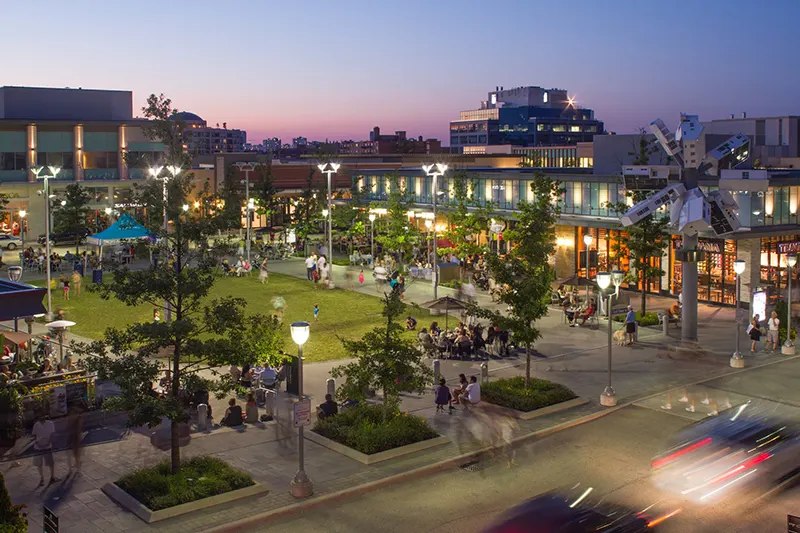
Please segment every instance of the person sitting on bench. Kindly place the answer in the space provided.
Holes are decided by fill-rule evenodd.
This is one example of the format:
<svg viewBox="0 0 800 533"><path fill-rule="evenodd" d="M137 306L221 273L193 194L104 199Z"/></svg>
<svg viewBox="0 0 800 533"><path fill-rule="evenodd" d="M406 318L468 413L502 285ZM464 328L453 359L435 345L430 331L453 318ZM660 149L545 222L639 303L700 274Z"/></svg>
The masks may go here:
<svg viewBox="0 0 800 533"><path fill-rule="evenodd" d="M578 324L578 320L582 320L581 321L580 325L585 325L586 320L592 316L593 316L595 312L594 301L591 299L586 309L582 312L576 313L573 323L569 326L573 327Z"/></svg>
<svg viewBox="0 0 800 533"><path fill-rule="evenodd" d="M327 418L338 414L338 405L332 398L332 394L326 394L325 399L326 401L319 406L320 418Z"/></svg>
<svg viewBox="0 0 800 533"><path fill-rule="evenodd" d="M243 415L241 406L237 405L234 397L229 400L229 406L226 410L220 425L228 426L230 427L243 425Z"/></svg>
<svg viewBox="0 0 800 533"><path fill-rule="evenodd" d="M668 310L668 316L669 320L675 321L680 320L681 312L681 308L680 304L677 300Z"/></svg>

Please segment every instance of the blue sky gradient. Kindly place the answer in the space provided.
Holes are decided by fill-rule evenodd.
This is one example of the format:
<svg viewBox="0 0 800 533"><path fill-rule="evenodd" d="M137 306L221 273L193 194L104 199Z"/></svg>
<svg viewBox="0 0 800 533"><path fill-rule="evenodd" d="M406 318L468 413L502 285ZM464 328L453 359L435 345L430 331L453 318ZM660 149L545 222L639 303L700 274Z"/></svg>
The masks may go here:
<svg viewBox="0 0 800 533"><path fill-rule="evenodd" d="M133 90L137 113L149 93L166 93L179 109L195 112L210 122L248 130L248 139L257 142L269 135L289 139L300 134L313 139L364 139L375 124L385 131L407 130L409 135L441 138L448 145L448 123L460 110L476 108L493 87L537 86L567 88L581 106L593 108L608 130L630 133L659 116L672 126L681 112L698 113L704 121L746 111L750 117L800 113L800 67L794 36L800 13L800 1L677 0L672 2L612 0L554 2L535 0L407 0L400 2L355 0L286 2L268 0L212 1L0 0L3 23L0 33L0 85L18 85L124 89Z"/></svg>

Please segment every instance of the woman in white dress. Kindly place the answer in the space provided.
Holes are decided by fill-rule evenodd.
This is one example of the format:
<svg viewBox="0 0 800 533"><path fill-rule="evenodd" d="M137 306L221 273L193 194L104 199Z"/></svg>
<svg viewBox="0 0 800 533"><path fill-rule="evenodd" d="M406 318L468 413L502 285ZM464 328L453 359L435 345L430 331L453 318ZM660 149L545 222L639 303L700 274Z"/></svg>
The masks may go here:
<svg viewBox="0 0 800 533"><path fill-rule="evenodd" d="M258 278L261 282L263 284L268 281L268 269L267 260L268 259L264 258L260 266L260 272Z"/></svg>

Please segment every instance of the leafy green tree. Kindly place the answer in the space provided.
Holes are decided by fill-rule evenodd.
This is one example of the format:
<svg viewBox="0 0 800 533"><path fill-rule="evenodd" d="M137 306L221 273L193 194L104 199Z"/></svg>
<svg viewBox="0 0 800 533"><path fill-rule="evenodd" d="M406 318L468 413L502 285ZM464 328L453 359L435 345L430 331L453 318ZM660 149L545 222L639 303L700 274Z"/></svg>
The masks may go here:
<svg viewBox="0 0 800 533"><path fill-rule="evenodd" d="M317 229L317 221L321 216L321 201L316 188L314 188L319 186L315 183L316 171L314 166L310 165L308 174L306 178L303 190L296 202L292 217L292 226L295 232L296 238L303 243L304 249L307 245L307 237Z"/></svg>
<svg viewBox="0 0 800 533"><path fill-rule="evenodd" d="M364 235L366 230L367 211L361 208L362 191L355 184L351 190L350 205L344 205L334 206L332 215L334 232L345 235L349 240L349 254L353 254L353 239L358 236ZM341 198L341 193L335 192L333 198Z"/></svg>
<svg viewBox="0 0 800 533"><path fill-rule="evenodd" d="M230 163L225 169L223 185L217 199L222 206L214 213L219 217L220 225L220 229L227 231L232 229L239 230L242 226L242 209L244 201L244 196L238 182L240 181L238 169Z"/></svg>
<svg viewBox="0 0 800 533"><path fill-rule="evenodd" d="M87 188L83 187L80 183L72 183L65 188L64 198L65 204L57 206L54 212L54 229L56 233L67 232L80 232L86 229L88 225L88 216L90 212L89 205L91 201L91 197ZM76 254L78 251L78 244L76 241Z"/></svg>
<svg viewBox="0 0 800 533"><path fill-rule="evenodd" d="M502 258L494 254L487 254L486 259L488 271L500 288L499 301L511 309L506 315L494 310L481 308L476 304L470 304L470 312L477 316L485 318L512 333L515 344L526 347L526 387L530 381L531 347L542 336L535 323L547 313L553 275L553 269L548 262L555 250L555 227L561 208L555 200L564 192L561 184L541 174L537 174L531 184L533 201L519 201L516 227L504 231L503 238L511 244L508 254Z"/></svg>
<svg viewBox="0 0 800 533"><path fill-rule="evenodd" d="M668 230L670 220L666 210L662 209L650 215L636 224L627 228L628 238L624 240L618 239L612 245L611 259L619 265L620 258L630 254L631 264L636 273L628 273L629 280L637 280L641 289L641 314L646 313L646 298L650 288L651 279L661 276L665 273L660 267L656 267L657 259L662 257L670 242L670 234ZM633 165L647 165L650 157L658 147L652 146L643 130L639 139L634 146L635 151L628 154L634 156ZM627 190L626 195L631 201L631 206L645 200L657 191L643 190ZM607 204L610 210L622 216L630 207L625 201L614 204Z"/></svg>
<svg viewBox="0 0 800 533"><path fill-rule="evenodd" d="M114 298L130 306L145 305L165 313L165 304L172 312L172 320L133 323L122 329L108 328L102 340L76 346L75 351L82 354L88 369L98 372L99 379L109 379L120 385L122 396L108 400L110 409L118 409L128 413L130 426L156 427L165 417L171 424L171 461L173 473L180 469L179 425L188 421L189 415L181 391L192 393L202 387L221 398L236 387L229 375L220 373L220 368L254 362L275 364L278 360L282 341L279 322L273 317L258 315L246 316L246 299L230 297L209 298L216 278L206 247L196 246L213 227L213 222L201 217L191 217L170 201L167 210L175 228L167 234L161 233L158 245L163 257L171 258L145 270L116 269L111 282L93 287L105 299ZM155 395L151 389L159 374L159 364L154 358L165 351L170 351L171 379L166 397Z"/></svg>
<svg viewBox="0 0 800 533"><path fill-rule="evenodd" d="M488 232L491 216L493 209L492 204L482 205L475 201L473 192L478 185L476 180L470 178L464 170L455 173L453 177L453 193L450 201L445 205L448 224L443 236L454 245L450 248L441 248L437 250L440 255L450 253L455 255L462 261L472 254L479 254L487 251L487 246L479 243L479 236L483 230Z"/></svg>
<svg viewBox="0 0 800 533"><path fill-rule="evenodd" d="M404 335L404 328L396 321L404 315L405 306L395 291L384 296L384 309L382 314L385 318L385 326L375 328L356 341L340 339L347 352L354 360L349 363L335 367L331 371L331 375L336 378L345 377L346 381L338 388L337 395L340 399L365 399L368 390L381 390L383 395L384 419L399 403L401 393L406 392L422 393L432 381L432 371L425 363L423 355L409 338Z"/></svg>
<svg viewBox="0 0 800 533"><path fill-rule="evenodd" d="M256 165L255 170L256 183L252 191L252 196L255 200L256 206L256 214L267 217L268 224L272 225L271 217L276 212L278 190L274 183L274 178L272 172L272 160L268 158Z"/></svg>
<svg viewBox="0 0 800 533"><path fill-rule="evenodd" d="M142 109L143 116L149 121L142 127L142 131L145 136L152 140L160 142L165 145L165 160L167 165L179 166L184 169L191 168L191 157L184 147L183 140L183 133L186 127L185 122L179 117L177 108L173 108L171 99L167 98L162 94L158 95L152 94L147 98L146 104Z"/></svg>
<svg viewBox="0 0 800 533"><path fill-rule="evenodd" d="M385 250L389 250L397 256L398 263L402 266L410 257L414 246L419 240L419 229L414 225L409 223L408 212L414 205L408 190L401 183L399 173L394 172L388 176L390 183L390 190L387 200L381 204L388 210L381 233L374 239L381 244Z"/></svg>

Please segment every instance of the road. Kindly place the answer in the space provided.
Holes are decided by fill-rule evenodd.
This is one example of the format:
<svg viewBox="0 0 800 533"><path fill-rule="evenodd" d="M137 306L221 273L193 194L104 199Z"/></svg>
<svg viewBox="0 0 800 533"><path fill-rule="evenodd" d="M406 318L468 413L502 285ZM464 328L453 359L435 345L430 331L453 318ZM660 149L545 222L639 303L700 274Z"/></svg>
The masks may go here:
<svg viewBox="0 0 800 533"><path fill-rule="evenodd" d="M666 438L691 422L688 418L637 406L630 406L600 419L553 435L523 447L518 451L517 466L509 468L505 461L494 461L478 473L455 468L427 478L384 488L358 498L345 500L251 530L270 533L342 533L358 531L449 533L479 533L505 510L551 488L579 483L593 487L596 494L604 494L611 501L639 510L658 502L672 510L668 499L649 481L650 458L663 446ZM786 513L800 514L800 489L790 489L762 503L730 503L701 509L687 508L665 523L661 531L672 533L752 532L767 533L786 532Z"/></svg>

